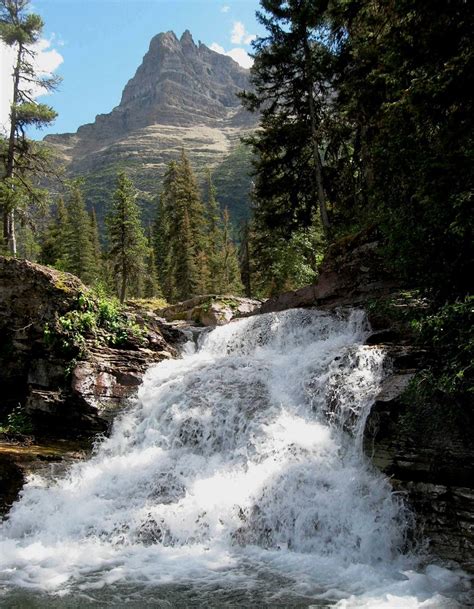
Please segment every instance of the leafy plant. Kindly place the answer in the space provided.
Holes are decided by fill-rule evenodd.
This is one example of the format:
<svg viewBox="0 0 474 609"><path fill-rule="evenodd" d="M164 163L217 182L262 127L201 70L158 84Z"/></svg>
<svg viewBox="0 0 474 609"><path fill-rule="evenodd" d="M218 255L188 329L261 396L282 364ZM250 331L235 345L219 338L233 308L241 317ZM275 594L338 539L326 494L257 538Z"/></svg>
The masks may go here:
<svg viewBox="0 0 474 609"><path fill-rule="evenodd" d="M58 349L64 354L74 358L83 357L87 350L87 339L93 340L99 345L121 346L131 337L142 338L143 332L137 323L128 317L117 300L100 295L91 290L79 292L74 308L57 318L54 325L46 324L44 330L44 337L47 344Z"/></svg>
<svg viewBox="0 0 474 609"><path fill-rule="evenodd" d="M7 415L5 424L0 425L0 433L28 434L33 432L33 427L31 419L25 411L23 406L17 405L12 412Z"/></svg>

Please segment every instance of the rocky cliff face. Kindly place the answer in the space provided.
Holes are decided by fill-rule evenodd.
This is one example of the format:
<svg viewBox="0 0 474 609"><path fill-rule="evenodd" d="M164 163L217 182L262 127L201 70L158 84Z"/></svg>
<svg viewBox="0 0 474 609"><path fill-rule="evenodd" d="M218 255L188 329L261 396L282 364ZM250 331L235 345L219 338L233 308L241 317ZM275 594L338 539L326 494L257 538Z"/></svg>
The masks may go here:
<svg viewBox="0 0 474 609"><path fill-rule="evenodd" d="M59 318L77 310L78 298L87 293L87 288L74 276L25 261L0 257L0 385L2 392L0 411L1 419L17 405L32 419L36 432L52 437L75 437L106 430L111 412L123 405L124 399L132 396L141 381L143 374L150 364L176 355L175 348L164 338L180 340L173 330L164 328L156 316L148 312L130 314L142 329L138 338L131 335L121 342L120 347L108 345L99 335L85 332L83 348L79 351L69 350L66 355L61 344L65 337L58 336L59 341L48 340L46 329L55 327Z"/></svg>
<svg viewBox="0 0 474 609"><path fill-rule="evenodd" d="M156 188L168 162L177 156L182 147L187 150L195 167L200 171L206 166L217 168L237 146L241 135L255 127L256 117L241 108L237 93L248 86L248 72L229 57L216 53L200 42L197 46L188 30L178 39L173 32L160 33L152 39L149 49L135 75L125 86L120 104L109 113L98 115L94 123L82 126L75 134L52 135L45 138L67 164L69 174L86 176L86 189L89 203L98 206L98 212L104 204L118 168L124 167L132 174L137 184L142 190L156 193ZM242 169L235 186L235 176L230 176L229 183L245 192L250 180Z"/></svg>

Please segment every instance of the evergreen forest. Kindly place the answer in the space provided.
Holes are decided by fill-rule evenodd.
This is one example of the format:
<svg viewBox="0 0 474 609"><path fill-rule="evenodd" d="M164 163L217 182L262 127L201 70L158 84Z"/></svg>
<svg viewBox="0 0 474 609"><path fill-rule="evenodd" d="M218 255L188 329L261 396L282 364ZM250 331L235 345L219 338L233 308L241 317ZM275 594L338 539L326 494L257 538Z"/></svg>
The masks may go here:
<svg viewBox="0 0 474 609"><path fill-rule="evenodd" d="M29 0L0 0L0 36L3 43L16 49L9 131L1 137L0 207L2 215L1 253L24 258L78 275L85 283L121 300L159 297L173 303L203 294L230 294L266 298L316 282L321 264L331 248L342 248L361 235L376 235L385 266L404 289L414 291L425 306L412 324L423 340L445 356L434 360L420 389L438 401L456 393L466 400L472 373L472 339L468 329L472 322L472 173L473 5L465 0L400 0L396 2L348 0L261 0L257 16L266 33L253 42L254 61L250 76L251 87L240 94L243 107L259 116L259 128L243 140L253 163L250 221L242 214L233 222L227 208L222 206L211 168L199 184L185 150L167 166L166 175L146 202L147 215L138 203L138 192L126 170L119 172L106 210L96 210L85 200L81 179L67 180L46 144L28 138L28 128L49 125L57 115L52 107L35 101L31 90L36 85L53 92L59 81L35 72L31 47L41 36L43 21L30 11ZM154 218L145 225L141 217Z"/></svg>

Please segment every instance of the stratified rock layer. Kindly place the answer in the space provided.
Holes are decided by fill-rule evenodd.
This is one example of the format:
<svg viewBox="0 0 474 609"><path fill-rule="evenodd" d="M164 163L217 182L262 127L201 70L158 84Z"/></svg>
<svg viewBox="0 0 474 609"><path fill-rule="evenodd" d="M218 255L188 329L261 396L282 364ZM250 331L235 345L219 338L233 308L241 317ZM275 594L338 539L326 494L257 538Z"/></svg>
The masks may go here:
<svg viewBox="0 0 474 609"><path fill-rule="evenodd" d="M248 72L229 57L216 53L203 44L196 45L187 30L179 40L173 32L160 33L151 40L149 49L135 75L125 86L120 104L109 113L98 115L93 123L81 126L75 134L49 135L46 140L66 163L70 174L87 176L85 187L89 203L96 206L100 215L109 195L118 167L126 168L140 188L155 195L168 162L176 158L183 147L189 155L192 163L200 172L205 166L216 167L238 146L240 136L256 126L256 117L242 109L237 93L248 87ZM243 171L235 169L240 174L231 176L229 188L236 190L245 197L251 180ZM233 193L223 191L224 203L232 201Z"/></svg>
<svg viewBox="0 0 474 609"><path fill-rule="evenodd" d="M174 356L177 351L162 337L160 320L151 311L133 315L143 328L144 336L140 341L129 340L122 349L103 345L97 346L93 336L88 340L83 354L72 359L60 355L45 338L45 326L53 327L57 318L74 309L79 294L88 289L74 276L22 260L0 257L0 385L2 392L0 417L20 404L33 420L36 430L43 434L64 437L72 437L106 430L110 412L124 404L124 399L133 395L141 381L143 374L150 364Z"/></svg>

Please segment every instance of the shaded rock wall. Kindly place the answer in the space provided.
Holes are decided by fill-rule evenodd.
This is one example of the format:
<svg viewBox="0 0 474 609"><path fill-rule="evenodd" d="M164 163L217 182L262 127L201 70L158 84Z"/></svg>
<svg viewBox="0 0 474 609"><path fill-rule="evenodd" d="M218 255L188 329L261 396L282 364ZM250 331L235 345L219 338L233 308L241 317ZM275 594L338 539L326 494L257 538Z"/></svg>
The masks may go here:
<svg viewBox="0 0 474 609"><path fill-rule="evenodd" d="M418 532L428 541L430 549L437 555L460 562L467 569L474 570L474 450L469 432L455 425L446 426L445 416L439 417L435 409L429 413L420 414L404 392L418 367L409 367L401 354L400 348L393 345L384 345L394 367L393 374L387 378L367 420L364 445L366 452L381 471L391 477L394 488L403 493L416 514ZM420 367L424 353L418 353Z"/></svg>
<svg viewBox="0 0 474 609"><path fill-rule="evenodd" d="M0 385L2 393L0 418L20 404L31 417L37 432L51 436L74 436L106 430L111 413L123 404L124 400L134 394L144 373L151 363L175 356L177 351L164 338L161 331L162 323L152 312L134 313L133 318L143 329L143 337L139 340L130 339L120 348L97 344L95 337L90 337L80 357L67 359L45 340L45 324L52 326L57 318L74 308L79 294L88 289L74 276L22 260L0 257ZM167 329L167 337L172 338L174 331Z"/></svg>

